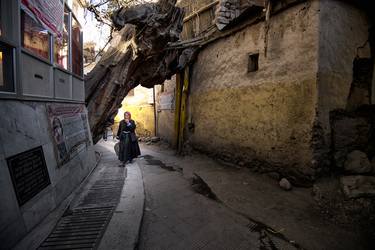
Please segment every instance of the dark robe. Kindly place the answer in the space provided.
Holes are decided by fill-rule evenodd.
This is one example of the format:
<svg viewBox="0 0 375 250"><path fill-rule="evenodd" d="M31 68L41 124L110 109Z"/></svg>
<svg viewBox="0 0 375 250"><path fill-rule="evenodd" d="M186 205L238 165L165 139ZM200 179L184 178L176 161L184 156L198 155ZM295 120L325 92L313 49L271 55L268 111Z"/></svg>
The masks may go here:
<svg viewBox="0 0 375 250"><path fill-rule="evenodd" d="M134 121L135 120L130 120L129 124L128 124L123 120L119 123L119 127L117 135L118 136L120 140L119 149L119 154L118 156L120 161L124 162L130 161L140 155L140 150L137 138L135 133L136 125Z"/></svg>

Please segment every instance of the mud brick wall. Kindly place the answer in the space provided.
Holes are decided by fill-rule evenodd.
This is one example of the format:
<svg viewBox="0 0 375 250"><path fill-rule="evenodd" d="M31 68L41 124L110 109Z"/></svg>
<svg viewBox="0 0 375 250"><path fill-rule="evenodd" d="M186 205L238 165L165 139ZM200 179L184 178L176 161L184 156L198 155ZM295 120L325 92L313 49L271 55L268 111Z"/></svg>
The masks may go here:
<svg viewBox="0 0 375 250"><path fill-rule="evenodd" d="M189 134L193 147L206 152L214 152L221 158L253 167L258 161L269 163L273 169L307 179L313 177L311 140L316 113L317 87L316 83L318 39L319 7L318 1L314 1L297 5L271 17L268 41L268 50L267 57L264 56L264 23L262 22L247 28L229 37L220 40L206 47L199 55L192 72L189 112L195 127L194 133ZM249 55L259 53L258 71L248 72ZM269 165L260 164L261 168Z"/></svg>

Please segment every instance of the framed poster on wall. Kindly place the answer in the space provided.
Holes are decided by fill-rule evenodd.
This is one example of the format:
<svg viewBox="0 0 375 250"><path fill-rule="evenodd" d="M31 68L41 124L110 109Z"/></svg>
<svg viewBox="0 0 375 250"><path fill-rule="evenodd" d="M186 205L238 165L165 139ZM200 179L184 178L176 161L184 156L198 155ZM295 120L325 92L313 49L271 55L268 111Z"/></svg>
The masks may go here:
<svg viewBox="0 0 375 250"><path fill-rule="evenodd" d="M55 146L55 152L57 159L58 165L62 166L76 156L80 152L85 149L91 144L89 128L87 116L87 112L84 105L52 104L47 104L47 110L51 131Z"/></svg>

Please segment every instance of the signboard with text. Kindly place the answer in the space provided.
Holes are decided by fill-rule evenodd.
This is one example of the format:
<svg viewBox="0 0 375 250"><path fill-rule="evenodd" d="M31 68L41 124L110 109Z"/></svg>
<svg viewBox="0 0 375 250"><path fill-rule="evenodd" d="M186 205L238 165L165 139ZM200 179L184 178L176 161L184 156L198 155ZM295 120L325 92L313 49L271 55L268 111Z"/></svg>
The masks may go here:
<svg viewBox="0 0 375 250"><path fill-rule="evenodd" d="M8 166L12 181L19 205L21 206L27 202L35 196L50 184L50 180L46 164L42 146L23 152L11 157L7 158Z"/></svg>
<svg viewBox="0 0 375 250"><path fill-rule="evenodd" d="M74 105L48 104L47 109L52 135L54 139L56 156L58 161L59 166L63 165L78 154L80 152L88 147L91 143L86 109L84 105Z"/></svg>

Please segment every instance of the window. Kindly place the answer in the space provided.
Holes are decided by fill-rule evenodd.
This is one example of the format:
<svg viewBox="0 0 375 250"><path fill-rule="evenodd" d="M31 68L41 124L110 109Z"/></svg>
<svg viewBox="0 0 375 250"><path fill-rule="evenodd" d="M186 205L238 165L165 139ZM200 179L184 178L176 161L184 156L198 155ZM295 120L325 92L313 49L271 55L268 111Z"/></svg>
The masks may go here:
<svg viewBox="0 0 375 250"><path fill-rule="evenodd" d="M49 41L50 37L48 31L44 29L42 25L31 17L25 12L21 10L21 26L22 42L22 46L29 51L46 60L50 60L50 47Z"/></svg>
<svg viewBox="0 0 375 250"><path fill-rule="evenodd" d="M72 18L72 65L73 73L77 75L82 76L83 72L83 64L82 39L81 30L80 26L78 22L75 18Z"/></svg>
<svg viewBox="0 0 375 250"><path fill-rule="evenodd" d="M13 24L15 20L14 19L15 15L14 10L17 3L17 1L8 1L0 0L0 36L4 42L4 40L11 42L15 42L15 37L17 34L16 30L14 28Z"/></svg>
<svg viewBox="0 0 375 250"><path fill-rule="evenodd" d="M14 8L16 3L12 1L0 1L0 92L15 92L14 79L14 58L15 36L16 32L13 27L14 13Z"/></svg>
<svg viewBox="0 0 375 250"><path fill-rule="evenodd" d="M63 33L62 37L55 37L54 42L54 62L59 66L67 70L69 66L69 19L70 13L66 10L65 9L64 16L64 22Z"/></svg>
<svg viewBox="0 0 375 250"><path fill-rule="evenodd" d="M248 72L254 72L258 70L258 63L259 57L259 53L255 53L257 54L250 54L248 60Z"/></svg>
<svg viewBox="0 0 375 250"><path fill-rule="evenodd" d="M0 91L7 92L13 92L15 91L13 82L13 49L7 46L0 43Z"/></svg>
<svg viewBox="0 0 375 250"><path fill-rule="evenodd" d="M0 36L2 36L4 32L3 31L3 23L2 18L3 20L2 16L3 18L2 8L3 10L2 6L2 2L0 2Z"/></svg>

